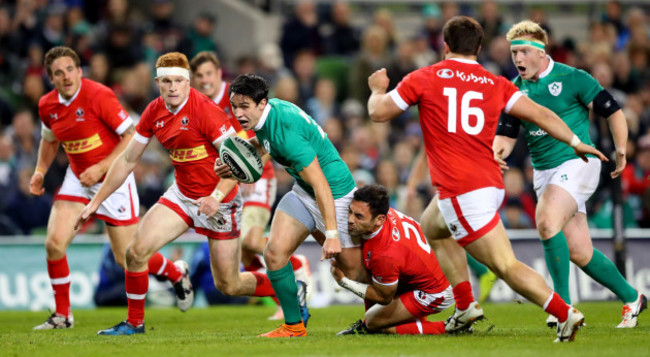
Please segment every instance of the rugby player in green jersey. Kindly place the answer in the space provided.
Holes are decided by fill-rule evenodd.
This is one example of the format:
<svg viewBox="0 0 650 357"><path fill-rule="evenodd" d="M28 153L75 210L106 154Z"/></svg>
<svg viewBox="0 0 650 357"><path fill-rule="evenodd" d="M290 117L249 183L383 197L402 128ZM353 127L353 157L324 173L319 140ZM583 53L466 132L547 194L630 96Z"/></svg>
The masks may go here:
<svg viewBox="0 0 650 357"><path fill-rule="evenodd" d="M587 164L576 157L572 149L550 136L536 125L502 114L493 146L495 159L506 169L504 159L511 153L519 131L519 125L523 125L534 171L534 186L538 199L536 218L537 229L544 247L546 262L553 281L555 290L569 304L569 262L572 261L588 275L614 293L623 303L623 319L617 328L631 328L637 326L637 315L647 307L646 297L632 287L618 271L615 265L602 253L593 247L587 221L585 203L597 188L600 175L601 163L597 158L590 157ZM616 168L611 174L612 178L619 177L626 164L626 147L628 131L624 115L615 99L588 73L554 61L546 54L547 34L539 25L531 21L523 21L513 26L506 35L511 47L512 59L519 72L513 83L536 102L550 109L563 119L582 142L593 146L589 134L589 112L592 108L597 115L607 118L615 147ZM556 323L554 317L550 316L546 323L551 327Z"/></svg>
<svg viewBox="0 0 650 357"><path fill-rule="evenodd" d="M300 306L298 290L289 258L299 245L311 234L324 246L321 259L336 258L338 265L348 276L359 281L363 276L360 242L352 239L347 231L348 208L357 187L348 168L320 126L300 108L291 103L277 99L267 99L269 86L263 78L253 74L239 75L231 84L228 92L234 115L245 130L254 130L256 135L251 141L263 155L264 163L271 158L285 167L287 171L296 181L292 190L283 197L279 203L272 221L270 237L264 251L267 273L285 314L285 324L261 337L306 337L305 325L309 316ZM229 168L217 160L215 170L220 177L227 177L231 174Z"/></svg>

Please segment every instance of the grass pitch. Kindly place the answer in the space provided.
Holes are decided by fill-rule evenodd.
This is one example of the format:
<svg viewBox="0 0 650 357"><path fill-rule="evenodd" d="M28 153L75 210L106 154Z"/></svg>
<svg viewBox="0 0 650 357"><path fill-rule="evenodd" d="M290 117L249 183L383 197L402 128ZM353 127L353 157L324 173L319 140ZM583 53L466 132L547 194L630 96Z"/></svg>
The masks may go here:
<svg viewBox="0 0 650 357"><path fill-rule="evenodd" d="M305 356L320 355L341 356L514 356L615 356L625 357L650 355L650 313L646 312L640 316L640 325L635 329L615 329L620 319L621 304L614 302L600 303L583 303L576 305L585 314L587 326L582 328L574 343L554 344L555 333L545 326L546 314L532 304L487 304L483 306L488 320L479 324L477 332L472 335L454 336L335 336L336 333L361 317L364 309L360 306L338 306L321 309L312 309L307 338L274 340L263 339L255 337L280 325L266 318L275 312L273 307L255 306L226 306L195 309L182 313L175 309L147 309L145 335L127 336L96 336L98 330L112 326L125 318L126 308L75 311L75 329L66 330L32 331L32 327L44 321L47 312L0 311L0 357L15 356L179 356ZM429 316L429 320L445 319L450 315L449 311L438 315ZM490 325L495 325L490 331L486 331Z"/></svg>

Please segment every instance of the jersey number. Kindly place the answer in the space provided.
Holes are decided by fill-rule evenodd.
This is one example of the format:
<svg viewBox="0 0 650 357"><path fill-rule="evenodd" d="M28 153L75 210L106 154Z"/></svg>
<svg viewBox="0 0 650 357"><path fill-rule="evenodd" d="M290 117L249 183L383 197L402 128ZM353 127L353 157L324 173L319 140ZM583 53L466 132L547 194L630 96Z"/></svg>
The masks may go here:
<svg viewBox="0 0 650 357"><path fill-rule="evenodd" d="M403 228L405 232L406 238L410 240L412 235L414 235L416 239L417 244L427 253L431 253L431 248L426 240L423 236L419 234L417 227L412 223L408 221L413 221L412 218L405 215L400 212L396 211L397 215L400 217Z"/></svg>
<svg viewBox="0 0 650 357"><path fill-rule="evenodd" d="M470 107L470 101L476 99L483 100L483 93L473 91L469 91L462 95L460 112L461 122L461 127L467 134L476 135L482 131L485 122L483 110L478 107ZM457 129L457 88L445 87L443 90L443 95L449 98L448 103L448 132L452 133L456 133ZM470 125L470 116L476 117L476 122L474 126Z"/></svg>
<svg viewBox="0 0 650 357"><path fill-rule="evenodd" d="M318 123L317 123L308 115L301 109L299 109L299 112L300 114L307 122L316 126L320 134L322 139L326 138L325 137L325 133Z"/></svg>

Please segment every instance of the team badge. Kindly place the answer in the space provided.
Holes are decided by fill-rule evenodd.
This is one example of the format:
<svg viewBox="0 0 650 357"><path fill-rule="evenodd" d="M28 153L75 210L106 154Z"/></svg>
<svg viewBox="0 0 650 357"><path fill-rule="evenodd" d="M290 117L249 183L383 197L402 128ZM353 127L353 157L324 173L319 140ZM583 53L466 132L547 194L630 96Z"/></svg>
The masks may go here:
<svg viewBox="0 0 650 357"><path fill-rule="evenodd" d="M557 96L561 93L562 89L562 82L554 82L548 85L549 91L553 96Z"/></svg>
<svg viewBox="0 0 650 357"><path fill-rule="evenodd" d="M271 150L270 149L270 144L267 140L263 140L263 144L266 151L270 154Z"/></svg>
<svg viewBox="0 0 650 357"><path fill-rule="evenodd" d="M444 68L446 69L441 69L436 72L437 76L444 79L449 79L453 77L454 76L454 72L450 69Z"/></svg>
<svg viewBox="0 0 650 357"><path fill-rule="evenodd" d="M189 120L186 116L182 118L181 123L181 124L185 126L188 125L189 121Z"/></svg>
<svg viewBox="0 0 650 357"><path fill-rule="evenodd" d="M83 117L85 113L83 109L81 108L77 108L76 111L76 116L79 117Z"/></svg>
<svg viewBox="0 0 650 357"><path fill-rule="evenodd" d="M368 265L370 264L371 258L371 251L368 251L367 254L367 258L365 260L365 264Z"/></svg>

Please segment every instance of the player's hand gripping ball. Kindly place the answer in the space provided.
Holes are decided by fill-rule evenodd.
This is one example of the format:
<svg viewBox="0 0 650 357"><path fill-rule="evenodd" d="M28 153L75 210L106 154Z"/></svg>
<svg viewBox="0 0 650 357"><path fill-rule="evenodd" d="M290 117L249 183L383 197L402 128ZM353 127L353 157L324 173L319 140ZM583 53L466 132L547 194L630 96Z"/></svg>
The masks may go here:
<svg viewBox="0 0 650 357"><path fill-rule="evenodd" d="M262 160L255 147L246 140L237 136L232 136L223 140L219 147L219 155L222 163L228 165L233 175L238 181L246 183L253 183L260 179L263 171L263 165Z"/></svg>

